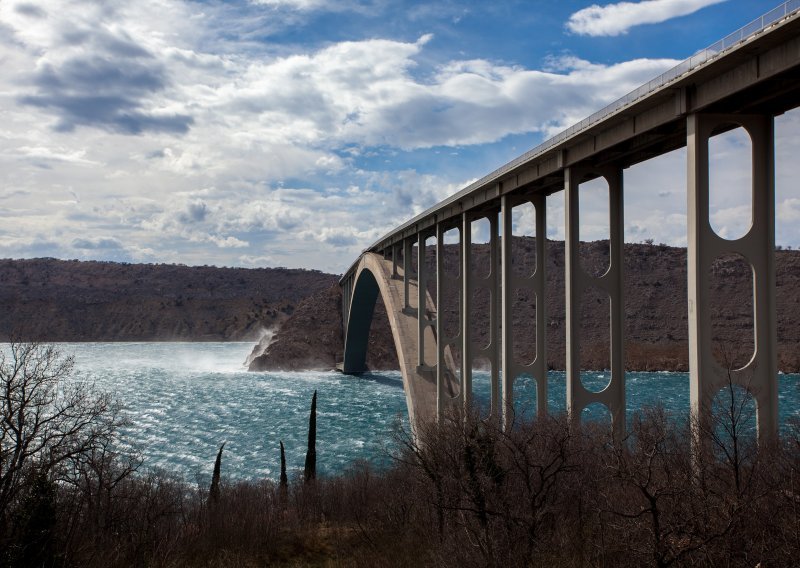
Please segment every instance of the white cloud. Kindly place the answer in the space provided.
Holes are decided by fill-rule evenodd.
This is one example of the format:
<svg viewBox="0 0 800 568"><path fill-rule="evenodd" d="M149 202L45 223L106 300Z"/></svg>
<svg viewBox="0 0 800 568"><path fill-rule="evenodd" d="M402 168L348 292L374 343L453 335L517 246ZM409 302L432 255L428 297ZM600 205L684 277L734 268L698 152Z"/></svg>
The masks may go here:
<svg viewBox="0 0 800 568"><path fill-rule="evenodd" d="M436 63L431 35L408 41L377 38L326 44L316 48L296 46L271 49L268 44L227 39L231 21L240 26L223 3L204 5L167 0L86 4L86 9L76 9L73 3L52 0L40 11L15 10L15 2L0 2L0 58L4 65L0 84L0 256L50 256L211 264L282 265L340 271L380 235L458 190L484 171L464 170L463 146L485 144L516 134L530 143L566 127L677 63L669 59L642 59L604 65L569 55L549 58L541 70L480 59L456 59ZM635 198L626 219L640 228L684 214L667 198L658 201ZM640 182L658 192L671 192L673 187L642 174ZM659 227L666 243L683 237L685 228ZM408 164L409 156L420 156L428 173L421 173ZM563 207L547 214L563 224ZM95 112L91 105L103 103L107 112ZM120 62L121 72L103 63ZM450 171L438 167L451 160ZM667 169L685 171L672 163Z"/></svg>
<svg viewBox="0 0 800 568"><path fill-rule="evenodd" d="M251 0L252 4L277 9L284 9L293 11L306 12L322 11L331 12L361 12L368 11L375 2L352 0Z"/></svg>
<svg viewBox="0 0 800 568"><path fill-rule="evenodd" d="M630 28L644 24L653 24L693 13L705 7L727 1L725 0L645 0L638 2L619 2L602 6L595 4L573 13L566 24L567 29L579 35L600 36L616 36L626 33Z"/></svg>

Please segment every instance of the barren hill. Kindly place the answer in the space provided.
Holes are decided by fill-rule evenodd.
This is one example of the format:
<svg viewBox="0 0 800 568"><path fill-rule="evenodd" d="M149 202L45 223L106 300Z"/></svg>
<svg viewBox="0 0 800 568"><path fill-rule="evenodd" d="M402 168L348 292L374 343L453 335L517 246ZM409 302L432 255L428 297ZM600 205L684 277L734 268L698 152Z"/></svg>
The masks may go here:
<svg viewBox="0 0 800 568"><path fill-rule="evenodd" d="M686 269L686 249L661 245L627 244L625 250L626 367L633 370L688 370L688 337ZM272 343L255 348L250 370L332 369L342 356L341 293L337 285L305 299L280 329ZM744 364L752 353L752 279L749 266L740 259L722 257L712 265L710 284L712 295L713 326L720 358L736 366ZM776 253L779 368L785 372L800 372L800 251L780 251ZM565 326L563 242L549 242L547 263L548 281L547 304L548 366L557 369L564 369ZM608 302L599 293L587 293L582 304L582 368L601 369L608 367ZM396 369L398 364L386 314L379 300L372 326L367 362L370 369ZM526 362L533 358L535 306L528 295L519 293L514 312L515 352L519 361ZM599 275L608 265L608 242L599 241L581 245L582 266L589 272ZM488 335L488 295L476 294L472 320L473 338L484 343ZM514 241L514 256L522 267L533 267L534 239L520 238ZM439 310L451 335L457 324L457 293ZM484 244L474 248L474 270L484 274L488 272L488 249ZM448 246L445 259L446 270L457 273L458 253L456 246ZM433 263L434 254L431 250L426 257Z"/></svg>
<svg viewBox="0 0 800 568"><path fill-rule="evenodd" d="M0 260L0 339L6 340L13 336L22 340L65 341L230 340L257 340L265 328L273 327L287 318L303 298L328 287L336 281L336 276L316 271L279 268L266 269L221 268L158 264L127 264L107 262L62 261L54 259L6 260Z"/></svg>

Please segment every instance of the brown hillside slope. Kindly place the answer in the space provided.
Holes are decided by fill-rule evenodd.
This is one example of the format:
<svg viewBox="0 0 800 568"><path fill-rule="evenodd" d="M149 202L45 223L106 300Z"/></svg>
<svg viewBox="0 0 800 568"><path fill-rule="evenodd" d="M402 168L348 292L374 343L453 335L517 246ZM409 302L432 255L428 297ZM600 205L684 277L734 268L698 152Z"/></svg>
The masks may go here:
<svg viewBox="0 0 800 568"><path fill-rule="evenodd" d="M626 244L625 251L626 366L632 370L686 370L688 366L688 328L686 306L686 249L658 245ZM308 368L331 369L342 356L341 292L336 287L309 297L298 306L296 313L283 324L273 342L251 364L251 370L295 369ZM743 364L752 352L752 287L748 266L729 258L714 263L710 285L713 297L714 327L719 347L734 364ZM785 372L800 372L800 268L800 251L778 251L776 256L778 312L779 368ZM547 305L548 315L548 366L557 369L564 369L565 325L564 290L564 242L548 242L548 282ZM583 309L583 369L608 368L608 305L598 294L587 294ZM372 327L367 364L372 369L396 369L397 362L387 318L379 301ZM514 312L515 354L523 363L532 359L535 330L531 324L535 313L528 296L520 293ZM596 274L608 265L608 247L606 241L582 244L582 265ZM477 293L472 320L473 337L479 342L486 341L488 334L487 295ZM533 239L521 238L514 241L514 255L522 266L533 266ZM440 310L450 334L457 323L457 293ZM488 250L484 244L475 247L474 262L476 271L486 274L488 268ZM457 248L450 246L445 260L446 270L455 272L458 261Z"/></svg>
<svg viewBox="0 0 800 568"><path fill-rule="evenodd" d="M50 259L0 260L0 341L13 337L23 340L63 341L228 340L257 340L265 328L277 325L290 315L299 301L310 294L326 289L336 281L336 276L315 271L278 268L272 269L251 269L70 261Z"/></svg>

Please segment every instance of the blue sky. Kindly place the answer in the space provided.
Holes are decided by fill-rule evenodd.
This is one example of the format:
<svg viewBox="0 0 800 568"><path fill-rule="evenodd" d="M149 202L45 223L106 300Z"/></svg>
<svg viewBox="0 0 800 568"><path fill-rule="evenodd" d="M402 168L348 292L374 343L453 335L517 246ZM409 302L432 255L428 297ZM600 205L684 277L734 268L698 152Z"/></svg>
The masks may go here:
<svg viewBox="0 0 800 568"><path fill-rule="evenodd" d="M69 0L30 1L2 0L0 12L0 257L51 257L199 265L307 267L339 272L381 234L766 12L778 3L743 0L650 0L596 4L574 1L421 2L377 0L246 0L223 2L164 0L89 1ZM685 152L679 151L626 171L626 240L685 244ZM746 176L747 141L734 133L717 142L718 164L713 223L722 235L737 233L749 215L741 183ZM778 242L800 246L800 191L794 181L800 119L793 111L777 120ZM589 187L584 201L582 237L601 238L606 230L599 201ZM563 205L556 194L549 205L549 235L562 236Z"/></svg>

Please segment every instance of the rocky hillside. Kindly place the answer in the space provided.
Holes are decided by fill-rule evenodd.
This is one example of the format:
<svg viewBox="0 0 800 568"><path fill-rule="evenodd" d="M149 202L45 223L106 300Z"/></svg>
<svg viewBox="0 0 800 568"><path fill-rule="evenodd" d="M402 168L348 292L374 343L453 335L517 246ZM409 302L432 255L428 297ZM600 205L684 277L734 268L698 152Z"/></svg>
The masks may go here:
<svg viewBox="0 0 800 568"><path fill-rule="evenodd" d="M626 367L633 370L686 370L688 366L688 327L687 318L686 249L658 245L628 244L625 248ZM337 285L301 301L295 312L283 325L271 343L255 348L250 366L251 370L331 369L342 356L341 294ZM717 356L723 364L741 366L752 356L752 279L749 267L741 259L723 258L716 261L711 271L712 312ZM786 372L800 372L800 251L778 251L776 260L778 311L779 368ZM564 250L562 242L548 242L548 281L547 307L548 365L556 369L564 369L565 325L564 282ZM591 290L582 301L582 367L589 369L608 368L608 300ZM385 311L379 301L372 327L367 364L372 369L396 369L398 364ZM533 355L535 306L527 293L518 292L514 308L515 356L522 362L530 361ZM582 244L581 255L583 268L594 274L600 274L608 265L608 246L606 241ZM476 293L472 323L473 335L478 343L488 338L488 294ZM519 238L514 241L516 268L522 273L533 265L535 251L533 239ZM451 334L457 323L457 293L439 310ZM475 271L486 274L488 270L488 249L484 246L475 246ZM458 254L456 246L450 246L445 261L447 271L457 274ZM426 256L433 262L433 251Z"/></svg>
<svg viewBox="0 0 800 568"><path fill-rule="evenodd" d="M277 326L293 313L298 303L307 296L328 288L337 281L335 276L315 271L278 268L270 269L249 269L99 262L64 261L52 259L0 260L0 341L13 337L24 340L63 341L235 340L257 340L266 328Z"/></svg>

